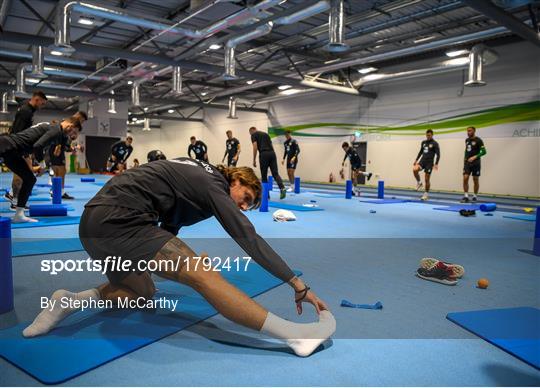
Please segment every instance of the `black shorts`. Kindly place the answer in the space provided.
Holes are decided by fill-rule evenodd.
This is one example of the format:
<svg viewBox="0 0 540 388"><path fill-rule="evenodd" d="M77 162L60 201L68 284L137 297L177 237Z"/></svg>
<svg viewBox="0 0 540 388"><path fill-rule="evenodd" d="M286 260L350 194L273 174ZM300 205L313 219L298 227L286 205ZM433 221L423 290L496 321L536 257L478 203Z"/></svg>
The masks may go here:
<svg viewBox="0 0 540 388"><path fill-rule="evenodd" d="M65 154L64 152L60 152L62 153L58 156L56 156L52 154L50 154L49 163L50 166L64 166L65 168L66 162Z"/></svg>
<svg viewBox="0 0 540 388"><path fill-rule="evenodd" d="M230 166L236 167L238 159L237 161L236 159L235 161L234 156L229 156L227 161L227 165Z"/></svg>
<svg viewBox="0 0 540 388"><path fill-rule="evenodd" d="M351 169L354 170L360 170L362 168L361 163L359 164L351 164Z"/></svg>
<svg viewBox="0 0 540 388"><path fill-rule="evenodd" d="M420 164L421 169L427 174L431 174L433 169L434 163L433 161L420 161L419 166Z"/></svg>
<svg viewBox="0 0 540 388"><path fill-rule="evenodd" d="M156 214L122 207L100 205L85 208L80 220L79 235L82 245L92 259L103 263L108 256L116 256L117 260L130 260L131 265L127 271L107 270L106 275L110 282L117 285L132 272L140 272L139 262L152 260L166 243L174 237L171 233L159 227Z"/></svg>
<svg viewBox="0 0 540 388"><path fill-rule="evenodd" d="M470 175L475 176L477 177L481 175L481 165L480 161L475 161L471 163L465 161L464 165L463 174L466 175Z"/></svg>
<svg viewBox="0 0 540 388"><path fill-rule="evenodd" d="M292 160L291 162L292 158L287 158L286 162L287 168L288 169L296 169L298 162L298 158L295 158L293 163Z"/></svg>

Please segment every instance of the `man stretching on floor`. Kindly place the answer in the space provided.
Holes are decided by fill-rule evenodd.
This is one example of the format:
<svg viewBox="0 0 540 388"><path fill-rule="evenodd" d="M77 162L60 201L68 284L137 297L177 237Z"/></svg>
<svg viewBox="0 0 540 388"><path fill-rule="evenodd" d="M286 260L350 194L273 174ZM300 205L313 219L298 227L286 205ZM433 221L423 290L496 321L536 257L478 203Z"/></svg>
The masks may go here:
<svg viewBox="0 0 540 388"><path fill-rule="evenodd" d="M38 110L47 104L47 96L41 91L37 90L33 92L32 97L19 108L15 115L10 132L12 134L16 134L32 126L33 124L33 116L36 110ZM12 183L12 188L11 193L6 192L5 196L12 204L12 208L14 209L17 202L18 195L22 184L22 178L15 174L13 174ZM32 168L32 158L28 155L24 155L24 159L25 159L30 168Z"/></svg>
<svg viewBox="0 0 540 388"><path fill-rule="evenodd" d="M253 147L253 167L256 167L257 152L259 152L259 159L262 181L262 182L267 184L268 168L270 168L273 177L278 185L280 192L280 199L284 199L286 196L286 190L278 171L277 159L270 136L266 132L257 131L256 127L251 127L249 130Z"/></svg>
<svg viewBox="0 0 540 388"><path fill-rule="evenodd" d="M469 189L469 178L472 174L474 185L474 194L472 198L473 203L477 201L477 197L479 190L479 179L481 172L481 162L480 158L485 155L486 155L487 151L481 138L475 136L476 128L471 126L467 128L467 133L468 137L465 142L466 145L464 157L463 182L464 195L461 201L463 203L469 202L469 197L468 193Z"/></svg>
<svg viewBox="0 0 540 388"><path fill-rule="evenodd" d="M44 160L44 149L52 143L65 135L72 140L76 139L81 129L81 125L78 119L70 117L57 124L41 123L33 126L19 133L6 136L0 136L0 157L3 157L6 166L15 174L22 178L22 185L18 197L15 215L12 220L14 223L21 222L37 222L37 220L27 217L24 214L25 207L36 181L36 177L24 158L24 156L32 153L37 161L42 163L42 172L45 167Z"/></svg>
<svg viewBox="0 0 540 388"><path fill-rule="evenodd" d="M257 233L249 220L242 212L259 206L261 201L261 184L251 168L215 166L188 158L152 161L112 178L86 205L80 221L79 234L84 248L93 260L104 262L109 256L116 256L126 267L107 268L108 282L98 287L77 293L59 289L52 296L52 300L61 300L66 297L81 301L107 300L118 306L122 300L153 299L156 289L150 273L146 271L148 260L156 261L157 276L190 286L200 294L222 315L233 322L283 340L298 356L308 356L326 339L334 333L336 325L335 319L326 306ZM319 315L319 322L303 324L287 321L271 313L222 277L220 272L207 267L213 263L205 254L198 255L177 236L180 227L194 224L214 216L227 232L249 256L271 274L293 287L297 313L302 314L302 302L312 303ZM23 333L26 338L45 334L76 309L57 304L51 309L44 309ZM206 265L197 265L201 257Z"/></svg>
<svg viewBox="0 0 540 388"><path fill-rule="evenodd" d="M286 163L287 170L290 186L287 190L288 193L294 191L294 186L295 170L297 166L298 160L298 154L300 153L300 149L298 144L296 140L291 137L291 131L287 130L285 133L286 140L284 143L284 154L282 164L283 165L286 159Z"/></svg>
<svg viewBox="0 0 540 388"><path fill-rule="evenodd" d="M125 141L119 141L114 144L111 149L111 154L108 160L107 165L107 172L115 172L119 174L127 169L127 161L133 150L132 144L134 139L130 136L127 136Z"/></svg>
<svg viewBox="0 0 540 388"><path fill-rule="evenodd" d="M223 164L225 160L225 157L227 157L227 167L235 167L237 164L239 156L241 149L238 139L232 136L232 131L229 130L225 132L227 136L225 153L222 160Z"/></svg>
<svg viewBox="0 0 540 388"><path fill-rule="evenodd" d="M422 141L418 155L413 164L413 173L417 183L416 190L418 191L422 188L422 184L419 172L424 170L425 176L425 191L421 198L422 201L428 200L430 185L430 177L433 169L438 170L438 165L440 158L440 151L439 144L433 138L433 131L429 128L426 132L426 140Z"/></svg>
<svg viewBox="0 0 540 388"><path fill-rule="evenodd" d="M360 196L360 191L357 187L357 180L359 175L362 175L366 177L368 182L372 176L372 173L364 172L361 169L362 165L362 161L360 157L354 148L350 146L348 142L342 142L342 149L344 150L345 154L342 164L343 168L346 159L348 158L351 165L352 173L353 192L355 196Z"/></svg>

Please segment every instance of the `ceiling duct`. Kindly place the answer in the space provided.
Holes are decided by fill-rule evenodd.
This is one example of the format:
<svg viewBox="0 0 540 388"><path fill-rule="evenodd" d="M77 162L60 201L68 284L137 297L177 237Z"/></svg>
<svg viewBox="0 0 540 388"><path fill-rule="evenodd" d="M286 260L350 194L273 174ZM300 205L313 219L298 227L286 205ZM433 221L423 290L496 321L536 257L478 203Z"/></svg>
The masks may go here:
<svg viewBox="0 0 540 388"><path fill-rule="evenodd" d="M332 52L343 52L348 50L349 46L344 43L345 17L344 0L331 0L331 6L329 16L329 43L326 47L326 50Z"/></svg>
<svg viewBox="0 0 540 388"><path fill-rule="evenodd" d="M264 0L253 6L245 8L201 30L196 30L188 29L177 26L178 23L171 22L170 20L152 17L144 14L121 8L106 6L93 1L78 1L64 0L57 6L55 18L55 45L58 50L65 52L73 52L76 50L71 46L70 31L71 13L75 11L94 16L152 30L165 31L195 39L203 39L232 26L253 18L263 11L279 4L282 0ZM208 3L208 7L215 4L229 2L226 0L214 0Z"/></svg>
<svg viewBox="0 0 540 388"><path fill-rule="evenodd" d="M330 8L330 2L326 0L324 1L320 1L314 4L296 12L290 15L281 17L274 21L275 24L288 25L293 24L327 10Z"/></svg>
<svg viewBox="0 0 540 388"><path fill-rule="evenodd" d="M8 98L7 102L8 104L17 105L18 103L16 99L15 92L14 90L10 90L9 92L8 90Z"/></svg>
<svg viewBox="0 0 540 388"><path fill-rule="evenodd" d="M110 93L111 95L112 96L108 98L108 108L107 112L111 114L117 114L116 107L114 96L114 90Z"/></svg>
<svg viewBox="0 0 540 388"><path fill-rule="evenodd" d="M468 81L463 85L471 87L485 86L486 82L482 79L483 77L483 68L484 64L488 64L498 57L496 55L492 50L490 50L484 45L480 44L475 46L474 46L469 55L469 60Z"/></svg>
<svg viewBox="0 0 540 388"><path fill-rule="evenodd" d="M230 119L235 119L239 118L236 116L236 110L237 98L233 96L232 95L229 99L229 110L227 118Z"/></svg>
<svg viewBox="0 0 540 388"><path fill-rule="evenodd" d="M259 37L268 34L272 30L273 24L272 22L268 22L247 33L233 38L227 41L225 49L225 72L222 77L226 80L232 80L236 79L235 61L235 57L234 52L237 45Z"/></svg>
<svg viewBox="0 0 540 388"><path fill-rule="evenodd" d="M148 118L144 118L143 121L143 126L142 130L145 131L151 131L150 123L150 119Z"/></svg>
<svg viewBox="0 0 540 388"><path fill-rule="evenodd" d="M43 60L48 63L62 64L72 66L76 66L83 67L87 66L87 61L78 60L62 57L53 56L49 56L45 55ZM20 58L32 60L33 58L33 54L26 51L18 50L12 50L4 49L0 48L0 56L10 57L15 58Z"/></svg>
<svg viewBox="0 0 540 388"><path fill-rule="evenodd" d="M183 94L182 89L182 80L181 67L179 66L175 66L173 67L172 86L172 91L173 93L178 95Z"/></svg>
<svg viewBox="0 0 540 388"><path fill-rule="evenodd" d="M95 103L92 99L92 101L88 101L87 108L87 115L89 119L90 119L94 118L95 114Z"/></svg>
<svg viewBox="0 0 540 388"><path fill-rule="evenodd" d="M137 107L140 106L140 81L135 81L132 86L131 93L131 101L132 105Z"/></svg>
<svg viewBox="0 0 540 388"><path fill-rule="evenodd" d="M47 76L44 72L44 59L43 50L42 46L32 46L32 59L31 76L35 78L41 78L39 79L47 78Z"/></svg>
<svg viewBox="0 0 540 388"><path fill-rule="evenodd" d="M8 106L8 92L4 92L3 94L2 92L1 108L0 113L9 113Z"/></svg>

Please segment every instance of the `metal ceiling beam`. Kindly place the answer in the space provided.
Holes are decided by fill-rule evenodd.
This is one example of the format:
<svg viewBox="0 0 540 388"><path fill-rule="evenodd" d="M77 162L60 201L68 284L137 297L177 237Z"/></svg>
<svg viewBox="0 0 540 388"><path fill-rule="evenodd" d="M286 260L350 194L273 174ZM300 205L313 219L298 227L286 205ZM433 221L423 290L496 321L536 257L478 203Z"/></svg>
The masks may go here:
<svg viewBox="0 0 540 388"><path fill-rule="evenodd" d="M200 118L180 117L176 117L157 115L134 114L133 114L132 113L131 117L141 118L156 119L168 121L200 122L204 122L204 119ZM137 126L133 124L132 124L129 126Z"/></svg>
<svg viewBox="0 0 540 388"><path fill-rule="evenodd" d="M512 15L488 1L484 0L463 0L468 6L485 15L524 39L534 44L535 46L540 47L540 39L538 33L532 28L523 23Z"/></svg>
<svg viewBox="0 0 540 388"><path fill-rule="evenodd" d="M116 58L122 58L135 61L153 63L169 66L179 66L185 69L198 70L216 74L223 74L223 67L200 62L181 60L177 61L171 58L161 55L154 55L131 51L77 43L72 43L72 45L78 52L93 55L101 55ZM242 70L238 70L237 74L248 79L254 79L281 84L286 84L294 86L306 86L303 80L289 77ZM3 40L15 43L28 44L32 43L37 45L48 46L54 44L54 39L40 36L11 32L4 32L1 36ZM314 88L318 88L333 92L342 93L341 91L331 90L329 86L325 84L311 83L309 87ZM357 91L358 96L376 99L376 94L371 92ZM348 94L353 94L354 89L350 88L341 89Z"/></svg>
<svg viewBox="0 0 540 388"><path fill-rule="evenodd" d="M161 105L166 104L175 105L179 105L183 107L199 107L215 109L227 110L229 109L228 105L220 104L196 102L192 101L187 101L176 99L141 99L141 102L148 104ZM90 92L78 90L74 90L50 88L46 86L40 86L26 85L27 92L31 92L34 90L40 90L47 94L72 97L74 96L91 98L94 99L103 98L103 96ZM237 110L261 113L267 113L267 109L255 108L249 108L239 107ZM14 86L6 83L0 83L0 91L6 91L13 90ZM129 99L129 96L116 95L115 98L122 100Z"/></svg>

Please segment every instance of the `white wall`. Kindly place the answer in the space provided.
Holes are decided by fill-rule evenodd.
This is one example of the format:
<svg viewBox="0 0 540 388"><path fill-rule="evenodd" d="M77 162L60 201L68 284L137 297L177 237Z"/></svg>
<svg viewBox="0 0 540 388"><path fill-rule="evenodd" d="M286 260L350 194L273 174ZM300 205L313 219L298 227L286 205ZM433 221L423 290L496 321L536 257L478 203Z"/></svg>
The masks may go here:
<svg viewBox="0 0 540 388"><path fill-rule="evenodd" d="M462 75L460 71L410 80L397 81L372 87L378 94L377 98L369 104L365 98L360 99L337 94L321 93L274 102L272 108L274 117L272 125L293 125L318 122L349 122L358 124L358 129L370 125L398 126L434 121L449 113L456 115L511 104L540 100L540 60L536 49L527 42L496 48L500 56L498 62L484 69L484 78L488 84L483 87L462 89ZM477 131L478 136L483 137L488 153L483 159L481 191L487 193L540 196L540 122L523 123L523 128L536 129L536 137L512 137L512 128L503 126L490 126ZM417 154L422 136L399 136L369 135L362 138L368 142L368 170L381 174L387 185L407 187L412 187L415 182L411 174L412 163ZM302 150L298 171L298 175L307 180L327 180L330 172L337 173L340 169L343 153L340 146L343 141L347 141L354 129L349 129L347 137L297 137ZM433 189L461 191L465 131L454 134L435 136L442 149L441 169L433 177ZM330 125L326 128L311 131L325 134L340 133L339 129ZM434 60L416 65L420 67L432 64ZM274 141L279 143L283 141L283 136ZM520 129L520 123L514 123Z"/></svg>

